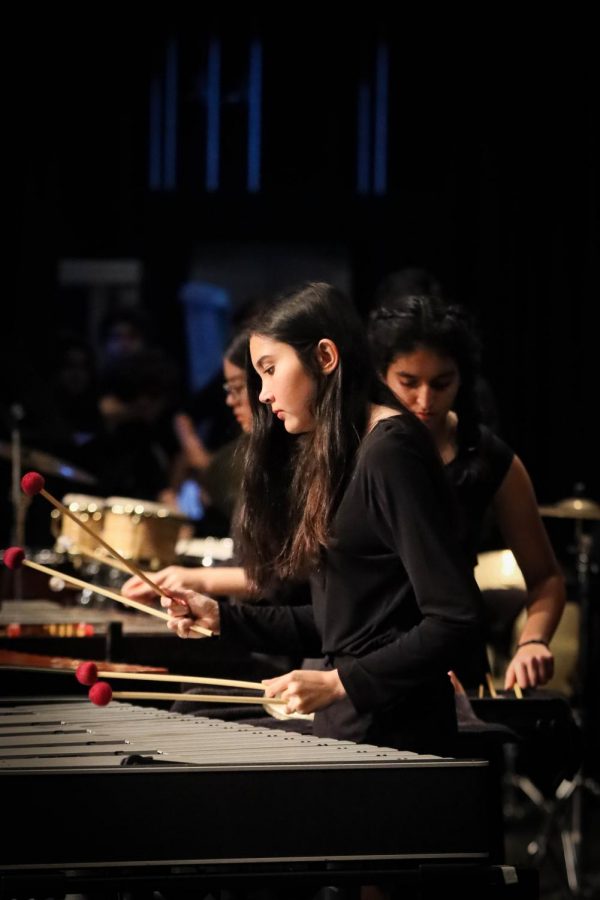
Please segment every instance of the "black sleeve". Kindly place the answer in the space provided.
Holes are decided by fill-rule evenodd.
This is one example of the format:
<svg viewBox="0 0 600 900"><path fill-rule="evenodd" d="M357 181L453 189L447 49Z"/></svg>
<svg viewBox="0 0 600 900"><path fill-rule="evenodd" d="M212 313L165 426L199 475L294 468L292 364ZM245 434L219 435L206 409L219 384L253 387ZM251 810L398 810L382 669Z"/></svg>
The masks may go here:
<svg viewBox="0 0 600 900"><path fill-rule="evenodd" d="M302 656L321 656L321 641L317 630L311 605L298 605L258 606L249 602L232 605L225 602L220 602L220 634L223 639L244 645L248 649L261 652Z"/></svg>
<svg viewBox="0 0 600 900"><path fill-rule="evenodd" d="M407 572L422 618L420 622L382 647L359 658L341 660L338 668L341 679L354 706L360 711L386 705L450 669L481 640L480 619L480 596L470 568L453 535L451 509L443 482L443 471L436 457L409 440L397 429L388 431L386 439L373 446L363 472L373 525L386 545L396 550Z"/></svg>

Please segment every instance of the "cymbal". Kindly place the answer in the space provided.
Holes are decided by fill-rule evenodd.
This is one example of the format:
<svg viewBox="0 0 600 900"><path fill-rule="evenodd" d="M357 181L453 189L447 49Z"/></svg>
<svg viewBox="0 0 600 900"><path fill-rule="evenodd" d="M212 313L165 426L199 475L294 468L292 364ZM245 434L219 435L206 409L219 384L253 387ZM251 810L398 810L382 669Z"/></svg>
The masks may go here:
<svg viewBox="0 0 600 900"><path fill-rule="evenodd" d="M600 520L600 505L594 501L586 498L573 497L561 500L549 505L539 507L540 516L547 517L581 519Z"/></svg>
<svg viewBox="0 0 600 900"><path fill-rule="evenodd" d="M97 479L89 473L74 466L70 463L43 451L32 448L21 446L21 463L24 468L35 470L47 475L52 475L70 481L85 484L93 485L97 483ZM0 440L0 457L10 460L12 459L12 447L10 443Z"/></svg>

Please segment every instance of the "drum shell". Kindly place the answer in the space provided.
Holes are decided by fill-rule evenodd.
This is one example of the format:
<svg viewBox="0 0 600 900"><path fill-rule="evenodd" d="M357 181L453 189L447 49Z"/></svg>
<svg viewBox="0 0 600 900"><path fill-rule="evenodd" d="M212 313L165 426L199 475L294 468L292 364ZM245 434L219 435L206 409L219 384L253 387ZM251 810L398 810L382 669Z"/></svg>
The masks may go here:
<svg viewBox="0 0 600 900"><path fill-rule="evenodd" d="M103 539L125 557L156 568L173 563L176 559L176 544L185 518L173 512L163 505L149 501L126 498L111 497L107 499L104 518Z"/></svg>
<svg viewBox="0 0 600 900"><path fill-rule="evenodd" d="M75 555L84 550L96 551L99 543L74 521L69 516L65 515L58 510L53 510L51 514L54 534L56 538L56 549L61 552L67 552ZM80 494L67 494L62 499L62 503L82 522L96 533L102 535L104 525L105 499L100 497Z"/></svg>

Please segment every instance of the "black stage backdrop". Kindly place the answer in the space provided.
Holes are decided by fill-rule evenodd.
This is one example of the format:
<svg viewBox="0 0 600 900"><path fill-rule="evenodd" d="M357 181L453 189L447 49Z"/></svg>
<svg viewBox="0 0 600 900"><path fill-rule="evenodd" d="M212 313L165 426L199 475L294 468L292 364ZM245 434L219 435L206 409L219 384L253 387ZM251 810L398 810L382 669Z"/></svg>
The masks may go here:
<svg viewBox="0 0 600 900"><path fill-rule="evenodd" d="M5 360L10 371L4 390L6 404L14 401L14 386L44 357L43 342L59 324L88 329L86 306L72 303L58 284L59 261L66 258L135 258L143 263L142 303L153 315L169 352L184 357L184 323L176 296L198 245L303 243L342 248L349 265L353 297L366 313L379 280L391 270L415 264L435 271L451 295L474 311L485 339L485 371L497 398L502 432L527 463L542 503L572 494L575 482L583 482L583 492L600 500L600 466L592 435L598 411L598 222L597 53L592 52L590 22L537 22L527 28L515 21L405 22L392 28L385 18L326 22L306 10L303 18L227 15L190 19L123 21L109 6L78 17L71 13L19 21L5 33L9 62L5 183L16 204L5 209ZM215 52L220 59L220 136L218 185L209 184L207 112L215 82ZM259 190L249 189L248 97L258 87L261 102ZM150 187L153 126L163 142L157 183ZM167 101L174 96L175 148L165 146ZM162 121L152 126L151 90L162 98Z"/></svg>

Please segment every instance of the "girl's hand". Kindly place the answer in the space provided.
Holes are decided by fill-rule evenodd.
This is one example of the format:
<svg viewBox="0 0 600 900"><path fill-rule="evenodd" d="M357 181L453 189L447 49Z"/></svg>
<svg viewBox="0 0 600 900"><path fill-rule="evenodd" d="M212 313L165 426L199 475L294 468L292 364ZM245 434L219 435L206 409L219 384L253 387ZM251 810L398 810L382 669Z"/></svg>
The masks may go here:
<svg viewBox="0 0 600 900"><path fill-rule="evenodd" d="M261 681L265 686L265 695L269 698L280 697L288 702L284 711L291 714L296 712L307 714L326 707L347 695L336 669L328 671L295 670L282 676Z"/></svg>
<svg viewBox="0 0 600 900"><path fill-rule="evenodd" d="M170 597L161 597L161 605L168 613L170 617L167 623L168 628L182 638L194 637L199 639L202 635L190 630L193 625L200 625L216 634L220 632L220 622L219 605L215 600L190 590L181 589L172 591Z"/></svg>
<svg viewBox="0 0 600 900"><path fill-rule="evenodd" d="M554 671L554 658L552 652L544 644L532 643L524 646L517 650L507 669L505 677L505 689L512 689L516 682L521 688L536 687L546 684L552 676Z"/></svg>

